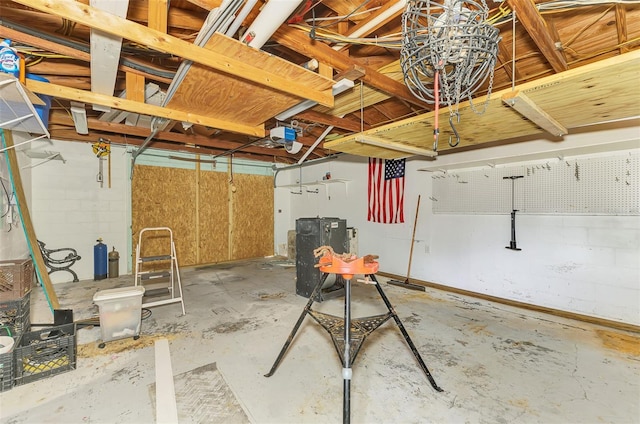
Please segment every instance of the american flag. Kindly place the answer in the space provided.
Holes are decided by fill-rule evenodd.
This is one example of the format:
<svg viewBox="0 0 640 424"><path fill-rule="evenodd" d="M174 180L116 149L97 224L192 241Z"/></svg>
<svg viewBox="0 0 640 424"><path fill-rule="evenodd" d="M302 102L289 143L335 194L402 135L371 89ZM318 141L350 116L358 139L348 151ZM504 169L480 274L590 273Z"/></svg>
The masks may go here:
<svg viewBox="0 0 640 424"><path fill-rule="evenodd" d="M405 173L405 159L387 160L373 158L369 158L368 177L368 221L383 223L404 223L404 213L403 209L404 199Z"/></svg>

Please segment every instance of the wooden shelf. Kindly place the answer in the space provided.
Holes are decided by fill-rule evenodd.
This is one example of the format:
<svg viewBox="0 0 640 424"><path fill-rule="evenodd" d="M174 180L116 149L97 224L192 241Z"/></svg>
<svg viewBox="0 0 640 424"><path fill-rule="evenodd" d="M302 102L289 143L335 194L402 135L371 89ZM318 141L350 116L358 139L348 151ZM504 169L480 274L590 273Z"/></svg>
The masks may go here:
<svg viewBox="0 0 640 424"><path fill-rule="evenodd" d="M297 188L317 186L327 186L326 193L327 198L329 198L329 190L328 186L332 184L343 184L345 188L345 193L348 194L346 191L347 189L347 183L351 181L346 179L335 179L331 178L333 179L311 181L293 184L282 185L275 188ZM316 189L315 191L311 190L307 190L307 192L314 193L320 192ZM296 194L303 194L301 192Z"/></svg>

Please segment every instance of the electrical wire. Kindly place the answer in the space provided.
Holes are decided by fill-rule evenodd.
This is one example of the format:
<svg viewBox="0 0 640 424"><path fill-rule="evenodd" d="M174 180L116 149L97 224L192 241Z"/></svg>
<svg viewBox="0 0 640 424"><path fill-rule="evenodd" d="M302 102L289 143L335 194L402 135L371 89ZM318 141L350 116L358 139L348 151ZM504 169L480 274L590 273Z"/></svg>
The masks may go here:
<svg viewBox="0 0 640 424"><path fill-rule="evenodd" d="M567 47L571 45L574 41L588 29L602 19L614 6L612 5L609 7L593 21L586 25L574 34L567 42L563 43L562 47Z"/></svg>
<svg viewBox="0 0 640 424"><path fill-rule="evenodd" d="M11 209L11 199L13 198L14 194L12 193L10 197L9 192L6 187L3 181L3 177L0 177L0 183L2 186L4 193L5 196L7 200L7 209L5 213L4 211L0 217L1 218L3 218L7 216Z"/></svg>
<svg viewBox="0 0 640 424"><path fill-rule="evenodd" d="M342 20L346 19L350 17L354 17L365 14L370 13L381 8L383 6L376 6L360 12L352 13L350 15L334 16L320 17L316 17L314 21L327 21ZM314 19L310 18L305 20L305 22L311 23ZM317 4L321 2L315 3Z"/></svg>
<svg viewBox="0 0 640 424"><path fill-rule="evenodd" d="M86 53L90 53L90 47L86 44L55 35L43 32L14 22L8 21L0 16L0 25L23 33L29 35L33 36L67 47ZM121 57L120 61L121 65L155 76L168 79L173 79L176 71L167 71L154 68L136 62L126 57ZM132 48L131 46L123 46L123 51L136 55L143 55L148 56L155 53L158 56L171 57L173 56L152 50L146 50L143 52L139 49ZM62 58L66 58L68 56L61 55L57 55Z"/></svg>
<svg viewBox="0 0 640 424"><path fill-rule="evenodd" d="M378 46L393 49L399 49L402 47L401 42L402 37L398 34L393 34L389 36L384 36L372 38L371 37L355 38L345 36L333 31L322 28L297 24L290 26L309 33L315 32L314 39L323 41L327 41L331 43L345 43L353 45L367 45Z"/></svg>
<svg viewBox="0 0 640 424"><path fill-rule="evenodd" d="M347 21L351 17L359 10L372 0L366 0L363 2L346 15L337 20L336 22L319 26L315 25L316 20L315 15L315 10L316 9L312 8L312 28L311 34L315 34L315 30L319 28L323 28L336 25L341 22Z"/></svg>

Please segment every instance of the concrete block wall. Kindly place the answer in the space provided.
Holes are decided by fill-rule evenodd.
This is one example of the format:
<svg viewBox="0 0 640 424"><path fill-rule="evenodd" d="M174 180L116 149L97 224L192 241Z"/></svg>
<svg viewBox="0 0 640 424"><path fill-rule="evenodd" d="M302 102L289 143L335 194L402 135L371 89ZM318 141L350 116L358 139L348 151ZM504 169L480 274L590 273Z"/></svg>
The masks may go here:
<svg viewBox="0 0 640 424"><path fill-rule="evenodd" d="M381 271L406 276L413 226L418 194L421 201L410 277L475 292L596 317L640 325L640 216L624 216L519 215L517 219L517 242L522 251L505 250L510 240L510 217L508 213L497 215L479 215L433 214L431 210L432 182L431 173L418 171L434 163L413 158L407 162L405 197L405 224L377 224L366 221L367 193L367 158L344 156L339 159L302 168L302 181L318 180L328 171L336 178L349 180L344 189L338 185L318 186L319 193L290 194L296 188L276 188L276 207L288 213L276 213L276 229L293 229L298 217L333 216L347 219L347 224L358 229L359 254L379 254ZM574 153L588 145L590 154L598 143L621 142L623 147L640 146L640 126L623 125L569 136L561 143L538 140L500 147L439 157L439 164L456 166L456 160L463 165L486 157L488 162L521 154L547 151L552 159L562 152L560 144ZM293 184L301 177L299 168L281 172L278 185ZM286 243L286 232L276 232L276 243ZM607 145L601 150L616 149L614 145Z"/></svg>
<svg viewBox="0 0 640 424"><path fill-rule="evenodd" d="M103 187L96 181L100 163L92 150L91 144L53 140L49 146L43 146L46 150L60 152L65 161L50 161L32 169L32 217L37 237L51 249L70 247L76 249L82 258L72 267L81 279L92 279L94 275L93 247L98 238L102 238L110 252L114 246L120 252L119 273L124 274L129 271L130 259L126 256L130 243L130 186L129 169L130 155L126 154L124 147L112 146L111 159L111 188L108 187L108 179L109 167L107 158L103 162ZM73 281L69 272L56 272L51 274L52 283Z"/></svg>

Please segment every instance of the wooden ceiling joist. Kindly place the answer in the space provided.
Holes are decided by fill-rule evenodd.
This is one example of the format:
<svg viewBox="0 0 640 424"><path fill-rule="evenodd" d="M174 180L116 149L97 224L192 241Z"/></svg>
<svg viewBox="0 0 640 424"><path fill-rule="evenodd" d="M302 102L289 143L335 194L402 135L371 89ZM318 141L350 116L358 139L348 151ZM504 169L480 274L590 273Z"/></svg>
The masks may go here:
<svg viewBox="0 0 640 424"><path fill-rule="evenodd" d="M618 42L622 45L619 50L621 54L625 53L629 51L629 47L623 45L628 39L626 10L624 5L620 4L616 4L615 8L616 26L618 38Z"/></svg>
<svg viewBox="0 0 640 424"><path fill-rule="evenodd" d="M14 0L17 2L41 11L55 15L141 44L159 51L173 54L233 76L305 99L312 100L329 107L333 105L333 95L330 88L321 91L289 79L249 63L244 63L233 58L222 55L160 32L127 20L82 4L72 0Z"/></svg>
<svg viewBox="0 0 640 424"><path fill-rule="evenodd" d="M176 28L192 31L199 31L201 28L203 19L206 15L204 10L201 14L177 8L172 8L166 19L169 27ZM147 5L147 0L130 0L130 4L127 16L128 19L145 24L150 17L156 13L151 9L155 7L149 2Z"/></svg>
<svg viewBox="0 0 640 424"><path fill-rule="evenodd" d="M439 152L468 147L480 147L484 144L500 142L517 138L538 137L543 133L541 127L502 103L501 97L518 90L529 98L537 111L543 111L563 128L559 131L600 123L637 117L639 112L640 92L633 89L640 79L640 50L631 52L516 86L515 90L507 89L493 94L489 100L486 96L473 101L477 105L487 101L486 113L477 116L468 101L460 104L459 111L461 119L456 128L460 136L460 144L454 148L447 145L446 138L455 136L447 124L448 110L442 111L439 117L440 124L440 135ZM427 149L433 141L434 111L379 127L357 134L347 136L324 143L324 148L342 152L373 157L389 158L390 150L397 146L397 155L403 154L407 145ZM364 148L359 138L363 137L384 140L386 146L380 149L371 145Z"/></svg>
<svg viewBox="0 0 640 424"><path fill-rule="evenodd" d="M186 0L190 3L200 7L208 11L218 7L222 4L222 0Z"/></svg>
<svg viewBox="0 0 640 424"><path fill-rule="evenodd" d="M320 113L313 110L307 110L294 116L297 118L326 125L330 125L342 129L350 131L357 132L362 130L361 123L353 118L341 118L331 115ZM364 123L364 130L369 129L370 125Z"/></svg>
<svg viewBox="0 0 640 424"><path fill-rule="evenodd" d="M164 131L159 131L154 138L154 141L162 141L178 143L185 145L189 144L212 148L220 150L227 150L235 148L242 144L246 144L246 139L239 139L236 143L230 140L193 134L188 135L174 132ZM133 126L109 122L104 122L94 118L88 118L88 125L89 129L109 133L116 133L128 136L138 137L144 139L150 135L151 130L147 128ZM242 150L246 151L245 152L276 157L288 157L292 156L283 149L272 149L255 146L251 146ZM66 113L59 111L52 111L49 120L50 125L60 125L69 127L73 127L73 122Z"/></svg>
<svg viewBox="0 0 640 424"><path fill-rule="evenodd" d="M321 42L313 40L305 33L292 27L280 27L274 35L274 39L279 43L308 57L314 58L320 62L325 63L338 70L343 71L359 64L348 56L335 50ZM373 87L384 92L425 108L426 104L415 97L405 85L386 76L369 67L361 65L365 72L361 80Z"/></svg>
<svg viewBox="0 0 640 424"><path fill-rule="evenodd" d="M552 67L556 73L568 70L568 66L562 53L556 46L555 41L552 37L546 23L538 11L533 0L507 0L510 7L516 14L517 18L522 24L533 41Z"/></svg>
<svg viewBox="0 0 640 424"><path fill-rule="evenodd" d="M168 0L149 0L148 5L148 27L167 34L168 26Z"/></svg>
<svg viewBox="0 0 640 424"><path fill-rule="evenodd" d="M170 109L111 96L108 96L90 92L42 82L30 79L27 79L27 87L34 92L40 94L88 103L96 104L130 112L160 117L223 129L234 132L260 137L265 135L264 125L250 126L223 121L215 118Z"/></svg>
<svg viewBox="0 0 640 424"><path fill-rule="evenodd" d="M406 156L421 156L434 157L438 153L431 149L421 148L415 146L398 143L391 143L383 138L367 135L360 135L355 138L356 142L402 153L406 153Z"/></svg>
<svg viewBox="0 0 640 424"><path fill-rule="evenodd" d="M90 62L90 54L70 47L40 38L29 35L4 26L0 26L0 37L32 46L47 51L70 57L71 58L81 60L85 62ZM149 79L160 82L170 83L171 79L161 77L154 74L150 74L128 66L120 65L119 70L141 75ZM49 72L41 72L46 74Z"/></svg>
<svg viewBox="0 0 640 424"><path fill-rule="evenodd" d="M228 149L213 148L202 146L196 146L188 144L178 144L178 143L155 140L151 148L179 152L186 152L204 155L216 155L225 153ZM278 156L278 149L263 149L267 152L264 154L249 153L245 151L234 153L234 158L240 158L265 161L291 163L295 161L295 157L291 155L285 156ZM95 137L90 135L85 136L79 135L72 129L55 129L51 131L52 138L64 140L69 140L90 143L95 143ZM109 135L108 138L112 144L117 144L135 146L141 146L145 140L144 138L129 137L118 135Z"/></svg>

